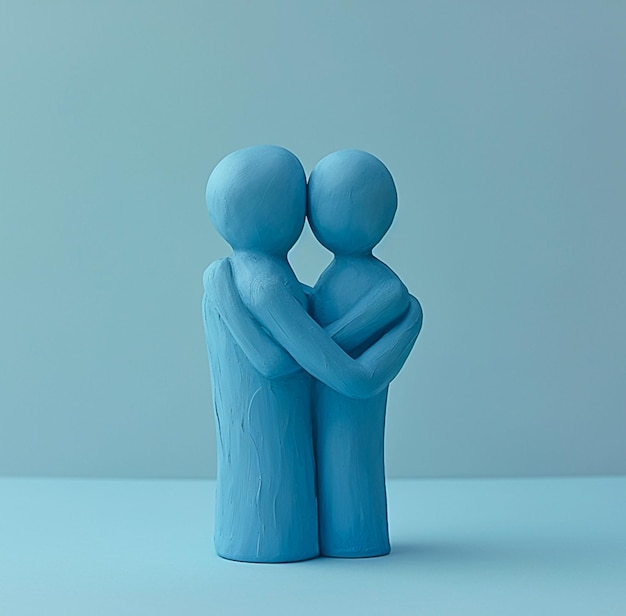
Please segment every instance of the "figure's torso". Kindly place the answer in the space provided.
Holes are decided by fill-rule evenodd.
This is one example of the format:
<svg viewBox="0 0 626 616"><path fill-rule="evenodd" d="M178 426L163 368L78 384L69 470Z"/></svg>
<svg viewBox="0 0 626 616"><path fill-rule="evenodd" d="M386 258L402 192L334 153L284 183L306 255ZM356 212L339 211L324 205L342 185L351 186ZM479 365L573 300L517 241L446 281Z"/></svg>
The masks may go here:
<svg viewBox="0 0 626 616"><path fill-rule="evenodd" d="M329 556L350 557L374 556L389 553L384 472L384 432L387 389L368 399L354 399L345 396L316 381L313 390L313 412L321 553ZM397 276L384 264L372 256L358 259L335 258L320 278L314 289L311 300L311 314L323 327L343 317L364 297L379 285L390 282L401 285L408 297L408 293ZM356 356L381 334L380 323L373 323L369 340L352 354Z"/></svg>
<svg viewBox="0 0 626 616"><path fill-rule="evenodd" d="M252 561L300 560L317 554L317 517L312 436L311 432L310 377L305 371L299 371L275 380L269 380L257 371L235 340L227 325L228 315L221 315L205 298L204 317L211 370L217 435L218 461L215 542L218 553L227 558ZM234 283L244 302L266 276L278 276L306 301L303 293L289 277L290 270L261 261L248 263L248 259L230 258ZM206 295L220 290L207 288Z"/></svg>

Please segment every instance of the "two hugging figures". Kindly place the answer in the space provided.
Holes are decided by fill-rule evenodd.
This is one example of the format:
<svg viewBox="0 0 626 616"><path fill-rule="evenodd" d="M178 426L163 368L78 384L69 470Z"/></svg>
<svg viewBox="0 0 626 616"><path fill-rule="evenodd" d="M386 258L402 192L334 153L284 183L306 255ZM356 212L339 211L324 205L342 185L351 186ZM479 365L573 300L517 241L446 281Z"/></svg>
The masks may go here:
<svg viewBox="0 0 626 616"><path fill-rule="evenodd" d="M421 327L422 309L395 274L370 252L391 226L397 203L396 187L387 168L376 157L358 150L341 150L319 161L307 182L301 163L291 152L276 146L256 146L231 153L216 166L207 183L206 198L212 223L233 249L232 256L212 263L204 274L203 314L212 378L218 449L215 538L216 553L228 559L252 562L287 562L307 559L320 555L339 557L379 556L389 552L383 445L387 388L409 355ZM306 216L318 241L336 256L312 290L298 281L286 257L302 231Z"/></svg>

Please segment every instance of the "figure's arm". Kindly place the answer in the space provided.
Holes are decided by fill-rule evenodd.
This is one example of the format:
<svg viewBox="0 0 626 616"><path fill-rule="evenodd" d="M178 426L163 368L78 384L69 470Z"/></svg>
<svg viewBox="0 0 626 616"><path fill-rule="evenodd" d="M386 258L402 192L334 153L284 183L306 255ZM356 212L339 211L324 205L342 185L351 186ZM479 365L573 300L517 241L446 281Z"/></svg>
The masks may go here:
<svg viewBox="0 0 626 616"><path fill-rule="evenodd" d="M423 312L419 301L413 296L409 294L409 308L404 318L389 332L384 335L379 341L375 343L358 358L372 364L375 372L385 366L388 361L395 362L393 378L397 375L407 359L421 330L423 319ZM387 344L381 343L387 340Z"/></svg>
<svg viewBox="0 0 626 616"><path fill-rule="evenodd" d="M421 327L421 309L418 302L412 298L408 311L402 321L356 360L347 355L308 314L301 305L278 279L263 279L252 295L251 311L265 328L290 354L311 375L342 394L355 398L368 398L382 391L397 374L408 356Z"/></svg>
<svg viewBox="0 0 626 616"><path fill-rule="evenodd" d="M210 302L216 309L228 328L236 342L255 368L265 377L271 380L297 371L301 369L297 362L264 331L260 325L252 316L243 303L235 287L229 262L225 259L211 264L204 273L205 302Z"/></svg>
<svg viewBox="0 0 626 616"><path fill-rule="evenodd" d="M405 314L409 306L409 294L404 285L398 280L391 279L375 287L358 301L350 310L340 318L326 326L325 330L344 350L350 354L377 334L380 335L386 331Z"/></svg>

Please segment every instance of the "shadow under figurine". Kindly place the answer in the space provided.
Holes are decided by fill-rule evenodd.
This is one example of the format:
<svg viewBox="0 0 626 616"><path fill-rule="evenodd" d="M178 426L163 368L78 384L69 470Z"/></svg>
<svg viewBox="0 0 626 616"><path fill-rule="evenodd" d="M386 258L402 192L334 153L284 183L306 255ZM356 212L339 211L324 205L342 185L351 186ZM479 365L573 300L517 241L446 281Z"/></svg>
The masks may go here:
<svg viewBox="0 0 626 616"><path fill-rule="evenodd" d="M390 174L376 157L352 149L322 159L310 177L308 214L315 236L337 255L313 290L299 283L286 258L301 233L307 209L307 184L301 164L291 152L276 146L257 146L231 153L218 164L208 180L206 195L211 221L233 249L232 256L212 263L204 274L203 314L212 378L218 449L215 537L216 552L222 557L247 562L290 562L322 555L352 557L381 555L389 552L383 458L384 420L387 388L406 360L421 329L422 308L390 270L370 253L389 227L396 209L396 193Z"/></svg>

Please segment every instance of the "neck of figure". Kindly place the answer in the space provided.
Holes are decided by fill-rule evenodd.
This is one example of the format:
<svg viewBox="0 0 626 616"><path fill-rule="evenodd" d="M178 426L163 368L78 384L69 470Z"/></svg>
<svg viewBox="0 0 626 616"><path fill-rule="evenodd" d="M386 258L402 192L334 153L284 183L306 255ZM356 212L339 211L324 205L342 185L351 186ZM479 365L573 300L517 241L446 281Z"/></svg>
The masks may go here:
<svg viewBox="0 0 626 616"><path fill-rule="evenodd" d="M366 261L374 258L371 251L361 253L353 254L334 254L334 260L338 263L353 263L357 264L360 262Z"/></svg>
<svg viewBox="0 0 626 616"><path fill-rule="evenodd" d="M234 249L230 259L235 263L239 263L245 266L251 267L254 269L261 267L269 268L270 271L282 272L289 277L295 279L295 275L288 261L286 254L270 254L259 250L239 249Z"/></svg>

